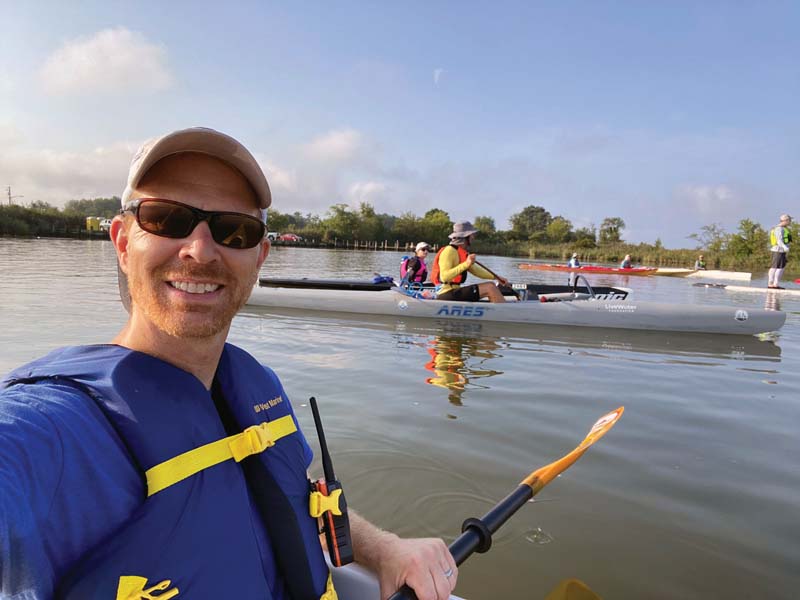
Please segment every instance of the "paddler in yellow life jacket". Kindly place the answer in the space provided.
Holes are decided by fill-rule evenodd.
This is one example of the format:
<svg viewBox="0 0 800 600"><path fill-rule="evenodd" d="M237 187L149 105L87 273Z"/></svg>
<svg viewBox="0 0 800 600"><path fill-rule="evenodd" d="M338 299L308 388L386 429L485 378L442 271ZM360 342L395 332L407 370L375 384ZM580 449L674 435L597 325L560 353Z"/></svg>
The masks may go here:
<svg viewBox="0 0 800 600"><path fill-rule="evenodd" d="M313 455L277 374L243 350L226 342L234 315L245 303L271 247L266 237L266 212L272 197L264 173L252 154L234 138L208 128L178 130L144 144L134 157L122 197L122 211L111 221L110 234L120 269L120 289L129 309L129 319L112 343L63 348L16 370L0 381L0 598L79 600L192 599L333 600L337 598L321 547L319 519L344 508L336 495L312 495L307 473ZM445 599L455 586L458 567L441 539L403 539L381 530L350 511L351 548L356 560L377 573L384 599L405 583L423 600Z"/></svg>
<svg viewBox="0 0 800 600"><path fill-rule="evenodd" d="M782 214L779 219L779 224L774 227L770 230L770 240L771 262L768 274L768 288L773 289L784 289L779 284L783 273L787 263L787 255L792 239L792 235L791 230L787 227L791 224L792 218L789 214Z"/></svg>
<svg viewBox="0 0 800 600"><path fill-rule="evenodd" d="M431 276L431 280L438 286L437 293L437 300L475 302L486 297L490 302L499 303L505 302L503 294L494 283L484 283L462 286L466 279L468 272L482 279L496 279L502 286L509 286L509 281L503 277L497 276L476 263L476 254L469 252L469 248L474 235L478 232L470 222L464 221L454 224L453 232L449 234L450 244L440 249L434 260Z"/></svg>

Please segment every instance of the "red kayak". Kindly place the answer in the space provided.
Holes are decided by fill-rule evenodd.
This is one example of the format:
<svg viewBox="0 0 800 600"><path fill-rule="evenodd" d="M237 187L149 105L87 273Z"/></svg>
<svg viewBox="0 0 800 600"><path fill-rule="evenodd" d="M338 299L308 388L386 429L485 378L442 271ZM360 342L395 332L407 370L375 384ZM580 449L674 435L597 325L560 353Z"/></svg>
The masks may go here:
<svg viewBox="0 0 800 600"><path fill-rule="evenodd" d="M623 268L589 265L578 267L571 267L563 265L530 263L524 263L518 265L520 269L531 270L549 271L572 272L587 274L635 275L639 276L656 274L657 268L653 267L641 267Z"/></svg>

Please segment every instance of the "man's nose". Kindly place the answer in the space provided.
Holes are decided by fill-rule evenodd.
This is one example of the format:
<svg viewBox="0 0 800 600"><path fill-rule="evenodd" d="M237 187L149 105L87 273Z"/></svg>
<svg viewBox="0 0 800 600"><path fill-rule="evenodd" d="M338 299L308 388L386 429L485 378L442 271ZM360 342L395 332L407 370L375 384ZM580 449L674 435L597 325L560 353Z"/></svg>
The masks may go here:
<svg viewBox="0 0 800 600"><path fill-rule="evenodd" d="M202 220L194 229L183 241L179 255L183 259L192 259L200 263L209 263L219 258L219 247L212 237L208 223Z"/></svg>

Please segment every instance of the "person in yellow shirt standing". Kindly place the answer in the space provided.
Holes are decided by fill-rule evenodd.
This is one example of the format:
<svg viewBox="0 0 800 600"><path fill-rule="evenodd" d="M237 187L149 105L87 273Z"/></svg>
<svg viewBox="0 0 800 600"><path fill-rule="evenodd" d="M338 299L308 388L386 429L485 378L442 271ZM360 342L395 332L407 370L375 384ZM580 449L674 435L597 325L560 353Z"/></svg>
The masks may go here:
<svg viewBox="0 0 800 600"><path fill-rule="evenodd" d="M450 244L442 248L437 254L434 260L431 276L432 281L438 286L437 295L437 300L476 302L485 297L491 302L505 302L503 294L495 284L489 282L464 286L468 272L482 279L496 279L500 285L509 286L508 280L489 271L476 262L476 254L469 252L470 244L477 231L469 221L463 221L454 224L453 232L449 236Z"/></svg>
<svg viewBox="0 0 800 600"><path fill-rule="evenodd" d="M770 230L770 240L771 262L770 268L768 274L768 289L784 289L779 284L784 270L787 264L787 255L789 247L792 242L792 234L789 226L792 220L791 216L787 214L780 215L779 224Z"/></svg>

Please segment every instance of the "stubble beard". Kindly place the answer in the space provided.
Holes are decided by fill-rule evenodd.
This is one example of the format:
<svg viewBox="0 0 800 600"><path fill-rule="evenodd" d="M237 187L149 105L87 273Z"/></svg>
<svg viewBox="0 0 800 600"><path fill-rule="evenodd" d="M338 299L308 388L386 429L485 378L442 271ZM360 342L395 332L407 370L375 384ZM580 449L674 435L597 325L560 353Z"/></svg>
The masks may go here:
<svg viewBox="0 0 800 600"><path fill-rule="evenodd" d="M165 266L148 273L141 273L136 269L129 269L128 277L133 309L141 311L144 316L160 330L172 337L187 339L199 339L213 337L228 329L233 318L244 305L257 278L258 273L255 268L246 281L238 281L221 268L212 266L190 268ZM206 279L223 283L221 300L212 306L171 300L166 280Z"/></svg>

